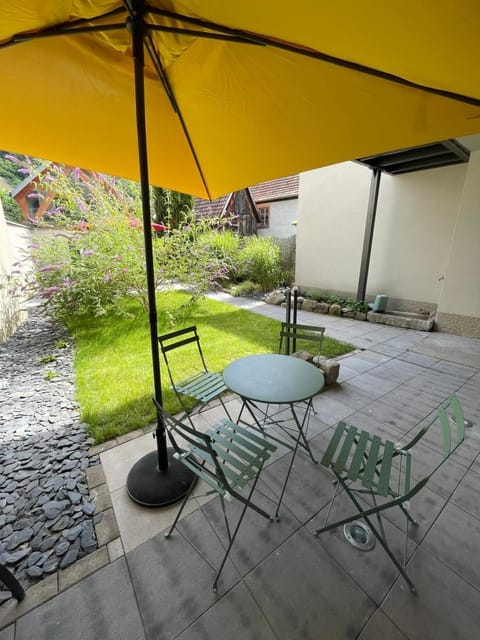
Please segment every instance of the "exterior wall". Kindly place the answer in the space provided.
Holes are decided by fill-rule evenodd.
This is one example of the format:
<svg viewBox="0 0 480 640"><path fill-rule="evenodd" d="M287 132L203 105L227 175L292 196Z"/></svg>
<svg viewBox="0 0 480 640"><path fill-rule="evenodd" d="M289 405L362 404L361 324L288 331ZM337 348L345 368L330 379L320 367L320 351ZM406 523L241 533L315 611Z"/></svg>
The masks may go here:
<svg viewBox="0 0 480 640"><path fill-rule="evenodd" d="M303 288L314 288L352 293L357 287L368 198L370 171L355 163L343 163L300 174L297 237L296 266L296 283Z"/></svg>
<svg viewBox="0 0 480 640"><path fill-rule="evenodd" d="M5 221L2 205L0 201L0 282L4 281L12 273L14 263L18 260L24 257L23 250L28 251L27 247L31 242L30 231L21 225L14 223ZM21 308L21 301L8 295L7 289L0 288L0 343L5 341L9 336L13 334L19 324L25 319L26 311ZM28 262L25 268L29 268Z"/></svg>
<svg viewBox="0 0 480 640"><path fill-rule="evenodd" d="M479 208L480 196L480 150L472 152L468 166L449 252L438 307L438 327L444 331L480 338L480 286L479 282L480 266L480 212Z"/></svg>
<svg viewBox="0 0 480 640"><path fill-rule="evenodd" d="M258 236L272 236L280 238L286 238L296 234L296 226L291 223L297 220L298 210L298 198L281 200L268 203L270 208L270 214L269 221L270 225L268 229L257 229Z"/></svg>
<svg viewBox="0 0 480 640"><path fill-rule="evenodd" d="M452 236L467 168L465 164L398 176L382 175L380 187L368 282L367 299L373 299L377 293L383 293L395 302L395 308L434 310L438 301L446 271ZM355 295L358 283L370 184L371 170L356 163L343 163L300 175L299 218L297 244L296 281L301 287L341 292L348 295Z"/></svg>

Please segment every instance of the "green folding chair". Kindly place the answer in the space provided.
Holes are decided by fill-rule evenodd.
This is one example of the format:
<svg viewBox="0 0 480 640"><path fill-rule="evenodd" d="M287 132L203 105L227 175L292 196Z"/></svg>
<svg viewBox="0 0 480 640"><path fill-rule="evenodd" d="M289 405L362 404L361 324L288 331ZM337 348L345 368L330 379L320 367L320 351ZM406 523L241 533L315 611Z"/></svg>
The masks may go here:
<svg viewBox="0 0 480 640"><path fill-rule="evenodd" d="M208 403L214 399L218 398L224 409L227 416L232 419L221 396L222 393L228 390L223 380L222 374L208 371L199 338L196 326L191 326L186 328L165 334L158 337L160 348L164 358L172 387L184 412L182 417L187 416L193 427L191 415L196 412L200 412L207 407ZM182 349L181 358L188 358L192 373L187 378L180 380L175 379L171 358L172 351Z"/></svg>
<svg viewBox="0 0 480 640"><path fill-rule="evenodd" d="M464 440L465 420L461 406L456 396L452 396L441 405L408 443L401 445L342 422L337 427L320 462L324 466L332 470L336 478L336 492L330 504L324 526L313 533L317 535L361 519L366 522L413 592L417 592L406 572L408 534L409 524L417 524L410 512L410 500L426 485L430 478ZM383 525L381 515L392 507L399 507L406 518L404 555L402 564L394 555L388 544ZM419 461L415 446L428 434L431 445L431 436L440 435L440 461L426 473L423 463ZM356 507L356 513L328 525L335 498L342 488ZM368 494L372 499L373 507L359 497ZM374 514L377 520L375 525L371 518ZM440 428L436 434L431 430L436 427Z"/></svg>
<svg viewBox="0 0 480 640"><path fill-rule="evenodd" d="M228 538L228 545L219 568L215 568L200 550L196 550L216 572L212 590L216 591L219 578L240 528L248 507L268 520L275 520L272 516L252 501L252 496L255 490L260 474L265 463L276 449L274 445L257 433L224 419L210 428L206 433L202 433L167 413L159 403L154 399L159 415L163 420L172 445L175 450L174 457L193 472L194 478L170 528L165 535L169 537L174 530L198 479L202 480L207 487L205 495L219 494ZM233 530L229 522L224 501L236 500L243 504L241 514ZM245 489L245 495L240 492Z"/></svg>
<svg viewBox="0 0 480 640"><path fill-rule="evenodd" d="M306 342L313 343L315 347L313 356L319 356L321 351L324 337L325 328L311 325L281 322L281 326L278 353L288 355L297 350L297 343L301 343Z"/></svg>

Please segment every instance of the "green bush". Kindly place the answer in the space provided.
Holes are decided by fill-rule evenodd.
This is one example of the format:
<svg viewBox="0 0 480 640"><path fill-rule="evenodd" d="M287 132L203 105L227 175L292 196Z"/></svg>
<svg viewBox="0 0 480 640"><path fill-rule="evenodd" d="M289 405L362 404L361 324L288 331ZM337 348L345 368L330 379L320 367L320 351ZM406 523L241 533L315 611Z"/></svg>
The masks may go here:
<svg viewBox="0 0 480 640"><path fill-rule="evenodd" d="M262 292L263 288L260 284L249 281L246 281L236 284L230 288L231 295L235 297L246 296Z"/></svg>
<svg viewBox="0 0 480 640"><path fill-rule="evenodd" d="M229 230L223 231L212 230L201 234L198 239L198 245L214 260L219 261L224 265L225 271L225 279L235 283L238 280L239 272L237 265L241 245L239 235L233 233Z"/></svg>
<svg viewBox="0 0 480 640"><path fill-rule="evenodd" d="M20 208L18 204L7 192L8 191L0 189L0 198L3 208L5 219L14 222L19 223L23 222L23 219Z"/></svg>
<svg viewBox="0 0 480 640"><path fill-rule="evenodd" d="M261 285L262 289L266 291L276 288L282 282L282 271L280 265L280 250L277 244L269 237L261 237L252 236L245 238L244 245L239 255L239 271L240 279L245 280L250 280Z"/></svg>

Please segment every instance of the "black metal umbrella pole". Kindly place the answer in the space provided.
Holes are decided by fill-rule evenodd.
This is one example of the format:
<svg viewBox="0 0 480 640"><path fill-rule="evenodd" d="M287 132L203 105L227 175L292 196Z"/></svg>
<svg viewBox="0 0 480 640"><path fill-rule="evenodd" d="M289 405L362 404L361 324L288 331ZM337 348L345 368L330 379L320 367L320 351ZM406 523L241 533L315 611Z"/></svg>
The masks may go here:
<svg viewBox="0 0 480 640"><path fill-rule="evenodd" d="M155 399L162 406L161 380L158 343L155 277L152 240L149 184L145 107L144 74L144 51L145 25L141 11L132 15L127 25L132 35L134 64L136 115L144 237L151 348ZM166 430L161 416L157 411L157 425L154 434L158 449L142 457L131 469L127 478L127 491L131 499L144 506L157 507L169 505L183 498L191 485L194 476L187 468L173 457L173 450L167 448Z"/></svg>

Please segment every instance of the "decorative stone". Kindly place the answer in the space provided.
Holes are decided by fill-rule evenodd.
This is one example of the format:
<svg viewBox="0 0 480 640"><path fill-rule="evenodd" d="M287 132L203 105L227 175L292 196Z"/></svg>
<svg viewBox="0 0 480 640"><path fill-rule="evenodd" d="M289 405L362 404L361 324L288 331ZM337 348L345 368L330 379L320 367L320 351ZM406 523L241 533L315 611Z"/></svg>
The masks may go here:
<svg viewBox="0 0 480 640"><path fill-rule="evenodd" d="M276 305L280 305L285 302L285 294L277 291L273 291L266 297L265 302L269 304Z"/></svg>
<svg viewBox="0 0 480 640"><path fill-rule="evenodd" d="M323 356L315 356L313 359L313 363L317 366L323 371L325 378L325 384L330 385L335 384L338 378L340 369L340 365L337 360L332 359L328 359Z"/></svg>
<svg viewBox="0 0 480 640"><path fill-rule="evenodd" d="M332 315L337 316L341 316L342 314L341 306L337 304L331 304L329 310L329 314Z"/></svg>
<svg viewBox="0 0 480 640"><path fill-rule="evenodd" d="M301 309L305 311L315 312L317 309L319 303L316 301L308 299L304 299L302 304Z"/></svg>
<svg viewBox="0 0 480 640"><path fill-rule="evenodd" d="M329 312L330 305L328 303L324 302L319 302L317 307L316 310L319 313L328 314Z"/></svg>

